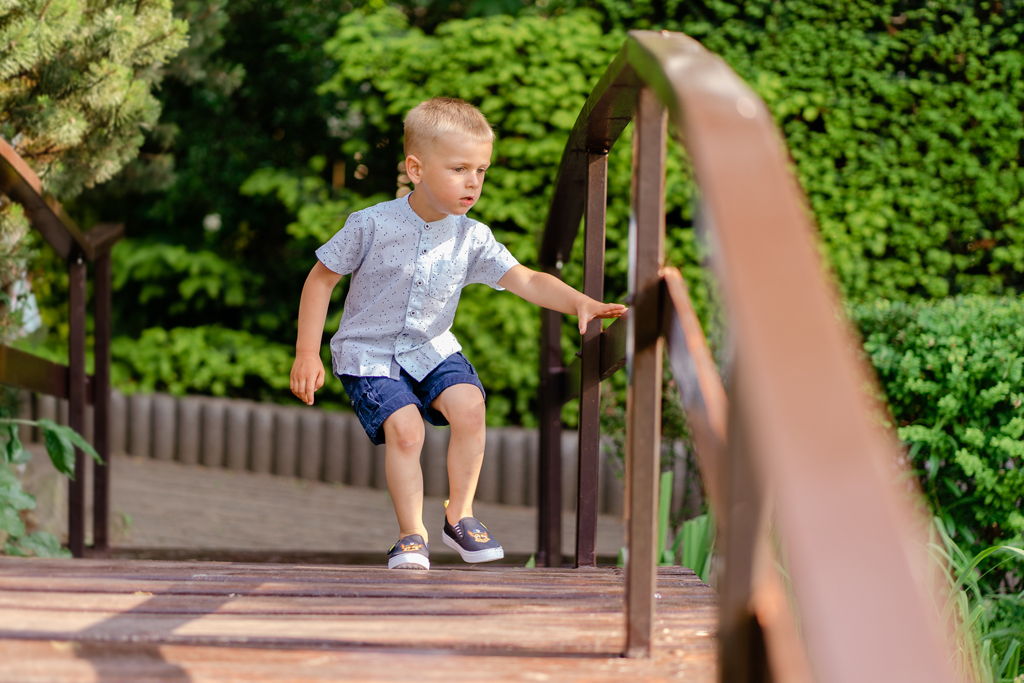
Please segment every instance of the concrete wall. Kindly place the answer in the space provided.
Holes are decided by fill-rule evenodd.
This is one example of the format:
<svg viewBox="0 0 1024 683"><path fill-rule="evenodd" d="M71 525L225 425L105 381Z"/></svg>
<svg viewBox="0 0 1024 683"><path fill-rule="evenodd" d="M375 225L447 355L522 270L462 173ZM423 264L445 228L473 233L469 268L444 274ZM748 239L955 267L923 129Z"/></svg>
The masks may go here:
<svg viewBox="0 0 1024 683"><path fill-rule="evenodd" d="M372 446L353 413L199 396L176 397L164 394L138 394L126 396L114 391L111 407L111 453L213 467L250 471L358 486L385 489L383 447ZM518 428L491 428L488 432L486 454L478 488L477 500L518 505L535 505L537 498L537 431ZM428 426L422 459L426 495L443 496L447 490L445 460L449 430ZM623 503L623 485L617 460L601 453L599 508L602 513L621 514ZM563 507L568 510L575 508L577 463L576 432L563 433ZM67 404L52 397L35 395L22 401L22 412L26 417L47 418L67 424ZM88 410L86 438L92 441L92 410ZM22 439L30 442L36 436L25 429Z"/></svg>

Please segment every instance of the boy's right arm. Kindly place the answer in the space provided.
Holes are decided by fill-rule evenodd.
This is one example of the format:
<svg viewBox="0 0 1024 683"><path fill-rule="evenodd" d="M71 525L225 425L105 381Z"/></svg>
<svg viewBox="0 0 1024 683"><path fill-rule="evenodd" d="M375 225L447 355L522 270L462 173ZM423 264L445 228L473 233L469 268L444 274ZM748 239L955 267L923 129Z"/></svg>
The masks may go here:
<svg viewBox="0 0 1024 683"><path fill-rule="evenodd" d="M290 386L292 393L308 405L312 405L315 391L323 386L325 375L323 364L320 358L320 347L331 294L341 277L318 261L311 270L304 284L300 300L295 358L290 375Z"/></svg>

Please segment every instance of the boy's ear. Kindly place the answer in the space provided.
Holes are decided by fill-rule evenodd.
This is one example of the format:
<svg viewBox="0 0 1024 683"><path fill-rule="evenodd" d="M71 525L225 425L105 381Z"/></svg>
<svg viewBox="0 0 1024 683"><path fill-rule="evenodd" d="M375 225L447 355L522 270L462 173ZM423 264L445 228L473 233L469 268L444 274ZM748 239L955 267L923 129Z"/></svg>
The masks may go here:
<svg viewBox="0 0 1024 683"><path fill-rule="evenodd" d="M422 174L422 165L417 156L411 154L406 156L405 165L405 173L414 184L418 184L421 180Z"/></svg>

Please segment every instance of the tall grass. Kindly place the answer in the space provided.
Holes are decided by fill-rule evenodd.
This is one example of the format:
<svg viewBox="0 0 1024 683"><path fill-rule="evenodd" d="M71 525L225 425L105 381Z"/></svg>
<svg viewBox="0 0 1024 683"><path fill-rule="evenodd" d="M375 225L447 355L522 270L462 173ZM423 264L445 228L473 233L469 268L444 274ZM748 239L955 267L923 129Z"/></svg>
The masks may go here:
<svg viewBox="0 0 1024 683"><path fill-rule="evenodd" d="M665 471L660 476L658 522L658 541L660 546L657 557L659 566L672 566L679 565L692 569L702 581L709 582L714 547L715 525L711 513L705 513L683 522L673 537L671 526L671 500L674 475L672 471ZM621 547L618 556L618 566L625 566L627 559L627 547Z"/></svg>
<svg viewBox="0 0 1024 683"><path fill-rule="evenodd" d="M680 565L692 569L702 581L709 582L715 535L715 525L710 512L702 514L683 522L672 540L671 538L670 519L670 509L674 476L672 470L661 473L659 503L659 536L661 547L659 554L659 564L663 566Z"/></svg>
<svg viewBox="0 0 1024 683"><path fill-rule="evenodd" d="M996 592L982 580L986 574L1013 562L1024 568L1024 549L1009 545L996 545L969 556L954 541L940 518L936 517L933 522L938 540L931 544L931 550L945 570L949 586L949 598L943 607L944 615L957 625L959 646L956 663L965 678L983 683L1024 683L1024 592Z"/></svg>

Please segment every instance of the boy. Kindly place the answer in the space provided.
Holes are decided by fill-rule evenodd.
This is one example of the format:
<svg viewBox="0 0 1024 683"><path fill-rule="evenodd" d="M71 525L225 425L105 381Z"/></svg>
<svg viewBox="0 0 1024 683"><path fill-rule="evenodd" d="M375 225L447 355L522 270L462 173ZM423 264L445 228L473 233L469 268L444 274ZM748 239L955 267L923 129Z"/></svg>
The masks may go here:
<svg viewBox="0 0 1024 683"><path fill-rule="evenodd" d="M315 392L324 384L324 371L318 351L331 293L343 274L353 273L341 323L331 342L333 371L340 379L367 434L374 443L385 445L385 476L399 526L399 539L387 554L388 568L429 569L428 533L422 521L423 482L419 459L424 439L424 421L452 427L447 458L449 489L442 539L468 562L484 562L503 558L503 548L473 515L472 504L483 459L485 434L484 388L450 330L462 286L480 282L497 289L506 289L533 303L578 317L581 334L592 319L622 316L626 306L596 302L550 275L523 267L493 236L488 227L466 216L479 197L492 154L493 132L483 115L472 105L454 98L433 98L410 110L405 121L406 173L414 185L413 193L351 214L342 229L316 251L318 260L308 275L301 295L295 358L290 377L291 391L310 406Z"/></svg>

